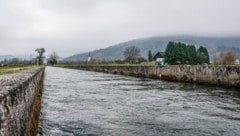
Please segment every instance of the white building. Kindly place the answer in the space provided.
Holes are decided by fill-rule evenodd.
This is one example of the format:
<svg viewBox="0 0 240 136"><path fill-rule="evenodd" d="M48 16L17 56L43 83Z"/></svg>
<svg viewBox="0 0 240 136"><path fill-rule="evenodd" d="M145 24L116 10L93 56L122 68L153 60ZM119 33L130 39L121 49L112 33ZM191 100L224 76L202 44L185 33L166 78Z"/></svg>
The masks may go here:
<svg viewBox="0 0 240 136"><path fill-rule="evenodd" d="M157 61L155 62L161 65L164 65L164 59L165 53L163 52L158 52L155 56L154 54L153 60Z"/></svg>
<svg viewBox="0 0 240 136"><path fill-rule="evenodd" d="M91 60L90 51L88 57L87 62L90 62Z"/></svg>
<svg viewBox="0 0 240 136"><path fill-rule="evenodd" d="M234 63L234 64L239 65L240 63L239 59L236 59Z"/></svg>

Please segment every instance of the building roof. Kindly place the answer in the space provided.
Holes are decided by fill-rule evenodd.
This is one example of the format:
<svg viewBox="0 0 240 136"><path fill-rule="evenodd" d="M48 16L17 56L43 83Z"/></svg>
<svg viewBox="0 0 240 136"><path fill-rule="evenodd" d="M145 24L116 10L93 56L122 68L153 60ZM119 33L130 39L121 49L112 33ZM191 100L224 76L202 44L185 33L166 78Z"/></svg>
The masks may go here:
<svg viewBox="0 0 240 136"><path fill-rule="evenodd" d="M158 52L154 55L153 59L156 60L158 58L164 58L165 54L165 52Z"/></svg>

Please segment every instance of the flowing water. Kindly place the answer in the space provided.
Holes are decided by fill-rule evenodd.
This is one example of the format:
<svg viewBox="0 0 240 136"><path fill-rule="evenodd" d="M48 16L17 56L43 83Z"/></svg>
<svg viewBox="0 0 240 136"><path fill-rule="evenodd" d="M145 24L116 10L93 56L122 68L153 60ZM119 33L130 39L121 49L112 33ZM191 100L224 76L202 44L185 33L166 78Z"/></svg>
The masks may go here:
<svg viewBox="0 0 240 136"><path fill-rule="evenodd" d="M42 109L40 117L39 135L50 136L111 136L156 136L181 135L185 136L224 135L231 136L240 135L240 92L237 90L211 86L207 86L185 83L179 83L157 80L145 79L116 75L77 70L58 68L46 67L45 84L42 101Z"/></svg>

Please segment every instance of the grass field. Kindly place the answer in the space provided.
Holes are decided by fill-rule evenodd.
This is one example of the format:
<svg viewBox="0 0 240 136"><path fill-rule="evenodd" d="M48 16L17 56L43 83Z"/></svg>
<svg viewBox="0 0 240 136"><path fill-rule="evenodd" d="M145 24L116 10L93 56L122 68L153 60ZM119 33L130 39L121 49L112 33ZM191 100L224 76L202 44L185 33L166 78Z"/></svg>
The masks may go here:
<svg viewBox="0 0 240 136"><path fill-rule="evenodd" d="M18 72L23 71L21 70L26 70L34 67L32 66L8 66L4 67L0 67L0 77L2 75L15 73Z"/></svg>

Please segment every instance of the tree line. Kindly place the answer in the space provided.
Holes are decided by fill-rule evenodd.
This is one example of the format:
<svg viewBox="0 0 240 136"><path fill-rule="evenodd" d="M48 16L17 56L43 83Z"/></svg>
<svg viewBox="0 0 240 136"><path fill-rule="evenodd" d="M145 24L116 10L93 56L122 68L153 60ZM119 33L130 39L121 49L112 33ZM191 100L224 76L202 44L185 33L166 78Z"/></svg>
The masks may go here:
<svg viewBox="0 0 240 136"><path fill-rule="evenodd" d="M43 48L38 48L34 51L38 53L38 56L37 54L36 58L31 59L30 57L30 60L24 59L25 60L17 58L7 59L1 60L0 63L1 66L14 65L43 65L44 63L45 58L44 53L47 51ZM56 52L52 52L48 57L47 62L48 65L54 65L58 63L58 59L59 57L57 53Z"/></svg>
<svg viewBox="0 0 240 136"><path fill-rule="evenodd" d="M187 45L183 43L179 42L169 42L166 48L165 53L165 61L164 59L165 64L171 65L186 64L192 65L203 64L209 64L209 56L207 48L200 46L197 50L196 47L193 45Z"/></svg>
<svg viewBox="0 0 240 136"><path fill-rule="evenodd" d="M209 54L207 48L200 46L197 50L196 47L193 45L187 45L183 43L179 42L169 42L167 46L165 51L164 62L165 64L170 65L188 64L191 65L204 64L208 64L210 63L209 58ZM133 63L140 55L140 49L134 46L130 46L132 47L127 47L124 52L125 60L126 62ZM153 56L151 50L149 50L148 55L148 60L149 62L153 61Z"/></svg>
<svg viewBox="0 0 240 136"><path fill-rule="evenodd" d="M8 65L30 65L34 64L34 61L33 60L29 60L16 58L11 58L13 59L5 59L0 61L1 66Z"/></svg>
<svg viewBox="0 0 240 136"><path fill-rule="evenodd" d="M44 57L45 59L44 52L45 54L45 49L43 48L38 48L35 50L38 54L37 58L36 56L37 64L42 65L43 63ZM58 63L57 59L59 58L58 54L56 52L52 52L49 56L47 60L47 64L52 65L54 65Z"/></svg>

